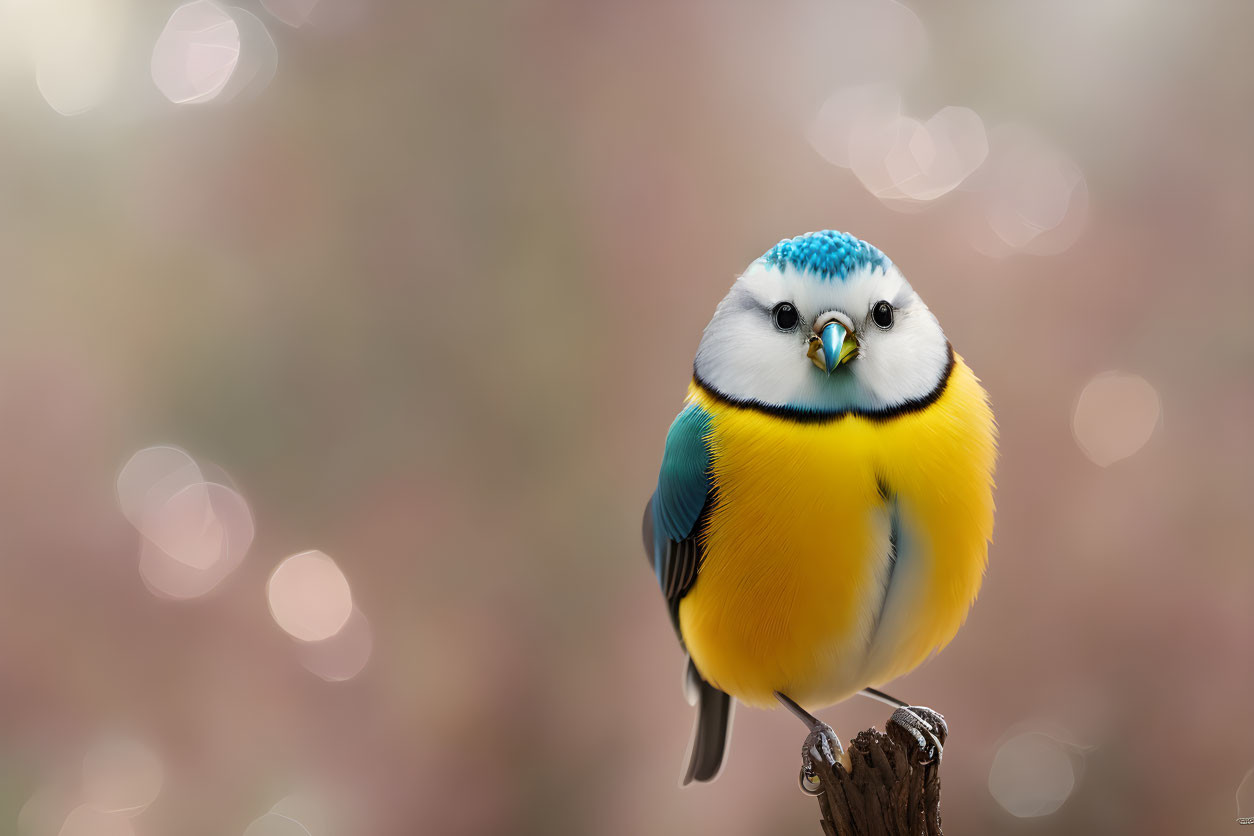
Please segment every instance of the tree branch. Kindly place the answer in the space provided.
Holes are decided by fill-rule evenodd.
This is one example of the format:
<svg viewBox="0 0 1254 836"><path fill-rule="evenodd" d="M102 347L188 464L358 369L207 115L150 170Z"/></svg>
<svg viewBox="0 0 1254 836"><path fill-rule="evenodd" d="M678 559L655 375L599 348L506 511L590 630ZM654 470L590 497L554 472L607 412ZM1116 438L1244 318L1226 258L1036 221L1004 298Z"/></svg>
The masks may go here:
<svg viewBox="0 0 1254 836"><path fill-rule="evenodd" d="M939 759L924 763L927 754L901 726L889 721L886 733L873 728L859 733L849 744L846 751L850 764L849 770L839 764L833 767L820 758L813 764L820 788L817 797L825 836L942 836L939 809L940 794Z"/></svg>

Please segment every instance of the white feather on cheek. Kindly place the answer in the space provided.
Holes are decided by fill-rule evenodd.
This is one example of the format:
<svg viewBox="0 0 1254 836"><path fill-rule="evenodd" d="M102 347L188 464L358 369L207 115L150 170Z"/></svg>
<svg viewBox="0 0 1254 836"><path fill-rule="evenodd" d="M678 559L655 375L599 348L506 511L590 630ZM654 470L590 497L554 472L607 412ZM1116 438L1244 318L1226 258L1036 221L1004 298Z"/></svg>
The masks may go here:
<svg viewBox="0 0 1254 836"><path fill-rule="evenodd" d="M706 328L694 365L698 378L727 397L779 407L821 411L860 410L873 411L889 409L929 395L941 382L948 364L948 344L938 322L894 266L886 272L869 268L843 279L826 280L788 268L781 270L755 262L736 282ZM854 322L859 348L858 357L828 376L807 358L807 342L815 319L830 311L841 311ZM790 302L797 307L802 322L795 330L782 332L775 325L770 311L779 302ZM871 307L883 299L898 308L890 329L881 329L868 319Z"/></svg>

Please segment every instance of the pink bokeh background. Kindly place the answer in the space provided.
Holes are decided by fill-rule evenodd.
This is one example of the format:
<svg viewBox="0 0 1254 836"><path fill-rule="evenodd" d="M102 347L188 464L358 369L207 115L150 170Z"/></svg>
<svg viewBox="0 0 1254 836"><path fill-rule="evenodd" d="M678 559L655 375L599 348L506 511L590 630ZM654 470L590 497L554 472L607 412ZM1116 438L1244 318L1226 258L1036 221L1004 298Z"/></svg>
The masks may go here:
<svg viewBox="0 0 1254 836"><path fill-rule="evenodd" d="M99 5L120 30L110 83L85 112L67 116L37 71L37 29L6 26L0 91L0 832L80 836L67 816L84 802L83 758L100 739L121 736L148 751L161 774L156 799L113 823L136 836L285 833L267 810L289 796L316 810L302 823L309 834L817 833L815 805L795 788L801 726L780 712L739 711L727 769L712 786L677 787L692 716L681 691L682 658L641 551L638 521L705 322L737 272L781 238L817 228L843 228L878 245L905 271L989 390L1001 426L997 532L982 598L952 646L890 689L949 718L943 812L953 833L1237 833L1237 788L1254 762L1251 476L1254 81L1247 43L1254 7L1238 2L843 2L620 4L363 2L245 3L273 38L273 76L231 99L176 105L161 96L149 58L175 3ZM143 537L119 509L117 475L138 450L175 444L246 500L256 530L241 564L203 597L155 596L138 571ZM815 118L833 93L867 83L889 84L918 125L946 105L972 109L985 129L987 162L934 200L879 196L816 149ZM284 558L313 549L331 556L371 631L368 661L344 682L317 676L274 610L266 584ZM989 791L999 747L1018 732L1047 729L1071 755L1075 782L1050 815L1018 817ZM1157 395L1157 410L1107 399L1076 420L1081 391L1105 372L1137 377ZM996 232L1035 221L1039 200L1068 210L1053 255L1028 253ZM1108 444L1139 420L1149 437L1116 462L1094 462L1077 434L1096 422ZM884 707L857 698L822 714L845 737L886 718ZM1025 186L997 143L1027 131L1046 160ZM926 168L936 137L919 134L897 161Z"/></svg>

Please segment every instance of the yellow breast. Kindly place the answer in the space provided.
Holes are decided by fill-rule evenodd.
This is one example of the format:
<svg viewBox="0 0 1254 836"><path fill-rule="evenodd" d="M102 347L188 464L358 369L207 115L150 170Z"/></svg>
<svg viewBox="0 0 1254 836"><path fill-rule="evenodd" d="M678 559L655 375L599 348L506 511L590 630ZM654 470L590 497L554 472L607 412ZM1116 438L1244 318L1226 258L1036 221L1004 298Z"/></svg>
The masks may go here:
<svg viewBox="0 0 1254 836"><path fill-rule="evenodd" d="M680 627L688 650L705 679L744 702L769 707L778 689L811 709L831 704L865 687L881 684L915 667L955 635L980 587L993 520L992 473L995 456L995 429L984 391L962 359L957 357L941 397L920 410L881 420L849 416L822 423L805 423L724 402L694 383L688 397L709 412L714 502L704 534L705 557L697 581L679 606Z"/></svg>

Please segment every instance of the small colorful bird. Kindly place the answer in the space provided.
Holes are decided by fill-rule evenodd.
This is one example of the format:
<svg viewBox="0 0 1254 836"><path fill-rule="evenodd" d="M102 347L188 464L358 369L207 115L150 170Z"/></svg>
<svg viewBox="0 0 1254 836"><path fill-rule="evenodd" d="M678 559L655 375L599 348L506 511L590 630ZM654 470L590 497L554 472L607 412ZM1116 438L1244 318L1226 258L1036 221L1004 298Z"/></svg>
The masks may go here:
<svg viewBox="0 0 1254 836"><path fill-rule="evenodd" d="M903 705L874 688L917 667L954 638L980 588L992 529L996 429L986 393L899 269L880 250L846 233L827 230L782 240L748 267L716 309L699 345L685 405L668 432L656 491L644 511L644 544L688 660L689 699L699 707L684 783L713 780L724 761L734 700L767 709L783 702L811 725L802 761L838 739L808 713L861 691ZM944 736L943 719L924 708L911 714L920 730Z"/></svg>

